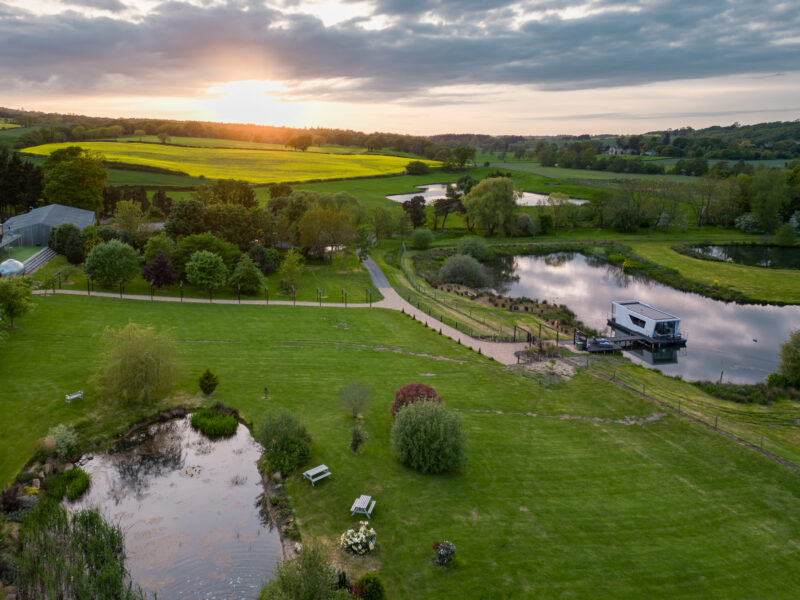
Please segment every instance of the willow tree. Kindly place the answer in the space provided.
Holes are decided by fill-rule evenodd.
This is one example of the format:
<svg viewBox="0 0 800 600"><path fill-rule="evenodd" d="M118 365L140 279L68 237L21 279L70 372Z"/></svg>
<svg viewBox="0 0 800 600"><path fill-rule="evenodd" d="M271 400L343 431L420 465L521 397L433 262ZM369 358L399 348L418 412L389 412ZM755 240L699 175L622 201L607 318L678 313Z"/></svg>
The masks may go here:
<svg viewBox="0 0 800 600"><path fill-rule="evenodd" d="M164 398L173 390L178 373L178 366L174 358L176 353L174 341L166 334L157 332L153 327L140 326L132 322L120 329L106 328L103 337L104 352L102 356L101 369L96 379L100 395L109 400L124 404L148 404Z"/></svg>

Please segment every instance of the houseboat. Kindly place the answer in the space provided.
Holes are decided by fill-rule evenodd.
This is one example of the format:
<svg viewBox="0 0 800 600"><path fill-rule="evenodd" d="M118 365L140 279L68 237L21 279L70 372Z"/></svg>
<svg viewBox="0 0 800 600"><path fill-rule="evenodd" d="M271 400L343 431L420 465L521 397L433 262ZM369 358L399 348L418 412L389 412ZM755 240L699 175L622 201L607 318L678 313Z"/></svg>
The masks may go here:
<svg viewBox="0 0 800 600"><path fill-rule="evenodd" d="M680 331L680 318L636 300L621 300L612 302L612 312L608 324L613 328L621 331L652 347L667 346L667 345L682 346L686 344L686 340Z"/></svg>

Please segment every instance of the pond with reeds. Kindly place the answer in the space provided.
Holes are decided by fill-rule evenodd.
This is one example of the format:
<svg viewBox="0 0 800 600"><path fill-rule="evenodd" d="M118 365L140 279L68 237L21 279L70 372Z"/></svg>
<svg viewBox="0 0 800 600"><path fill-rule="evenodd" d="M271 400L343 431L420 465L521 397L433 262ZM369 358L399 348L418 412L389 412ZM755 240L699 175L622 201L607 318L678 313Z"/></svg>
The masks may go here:
<svg viewBox="0 0 800 600"><path fill-rule="evenodd" d="M134 583L160 600L201 599L251 600L257 596L264 582L272 576L276 562L282 555L278 532L270 527L261 510L262 483L256 464L262 450L242 424L231 438L213 441L191 428L188 417L152 425L128 437L107 454L93 455L82 467L93 476L90 490L73 509L97 506L109 521L119 524L124 532L127 563Z"/></svg>

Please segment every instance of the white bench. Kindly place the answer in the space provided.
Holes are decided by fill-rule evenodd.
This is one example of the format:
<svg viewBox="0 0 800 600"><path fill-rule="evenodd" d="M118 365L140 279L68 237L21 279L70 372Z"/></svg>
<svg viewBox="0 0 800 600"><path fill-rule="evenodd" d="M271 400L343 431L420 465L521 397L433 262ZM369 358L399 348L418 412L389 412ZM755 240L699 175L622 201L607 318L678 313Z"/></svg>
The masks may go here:
<svg viewBox="0 0 800 600"><path fill-rule="evenodd" d="M323 464L308 470L303 473L303 477L311 482L314 487L315 482L327 477L331 476L331 473L326 465Z"/></svg>
<svg viewBox="0 0 800 600"><path fill-rule="evenodd" d="M377 501L371 499L371 496L367 495L362 495L356 499L351 507L351 517L357 513L365 514L369 519Z"/></svg>
<svg viewBox="0 0 800 600"><path fill-rule="evenodd" d="M78 391L70 394L65 394L65 400L67 404L71 403L71 400L76 399L83 399L85 393L81 390Z"/></svg>

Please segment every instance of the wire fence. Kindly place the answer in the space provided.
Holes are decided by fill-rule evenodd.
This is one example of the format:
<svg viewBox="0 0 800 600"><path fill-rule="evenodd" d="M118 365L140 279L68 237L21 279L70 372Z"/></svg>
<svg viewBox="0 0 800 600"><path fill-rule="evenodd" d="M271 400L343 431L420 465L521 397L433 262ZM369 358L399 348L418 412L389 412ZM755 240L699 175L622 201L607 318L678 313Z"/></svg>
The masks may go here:
<svg viewBox="0 0 800 600"><path fill-rule="evenodd" d="M761 415L734 407L726 407L700 395L681 394L670 388L668 379L659 384L658 378L638 377L623 368L625 364L612 358L587 356L573 356L569 359L572 364L585 370L589 373L635 393L681 416L729 438L778 462L800 473L800 454L777 436L751 430L754 425L774 427L797 427L793 416L773 413Z"/></svg>

